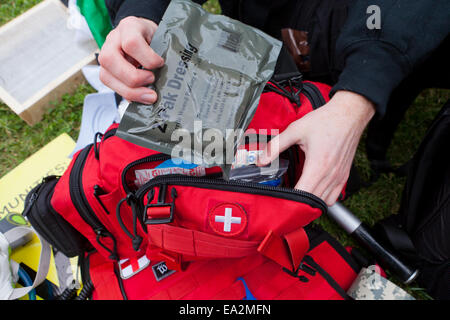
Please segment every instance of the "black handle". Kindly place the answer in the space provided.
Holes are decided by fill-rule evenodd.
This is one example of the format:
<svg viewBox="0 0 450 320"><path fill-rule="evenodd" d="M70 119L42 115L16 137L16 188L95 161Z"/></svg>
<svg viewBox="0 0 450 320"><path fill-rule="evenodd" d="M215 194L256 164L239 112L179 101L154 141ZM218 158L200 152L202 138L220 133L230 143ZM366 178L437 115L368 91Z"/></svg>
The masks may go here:
<svg viewBox="0 0 450 320"><path fill-rule="evenodd" d="M418 270L411 268L405 264L391 252L380 244L372 235L366 227L362 223L351 235L372 253L376 259L381 265L395 274L403 283L407 284L411 282L416 278L418 274Z"/></svg>
<svg viewBox="0 0 450 320"><path fill-rule="evenodd" d="M363 246L369 251L370 251L379 263L385 268L391 271L405 284L412 282L418 276L418 270L410 268L386 248L381 245L372 235L368 229L350 210L340 203L338 202L328 208L328 215L336 221L347 233L351 235Z"/></svg>

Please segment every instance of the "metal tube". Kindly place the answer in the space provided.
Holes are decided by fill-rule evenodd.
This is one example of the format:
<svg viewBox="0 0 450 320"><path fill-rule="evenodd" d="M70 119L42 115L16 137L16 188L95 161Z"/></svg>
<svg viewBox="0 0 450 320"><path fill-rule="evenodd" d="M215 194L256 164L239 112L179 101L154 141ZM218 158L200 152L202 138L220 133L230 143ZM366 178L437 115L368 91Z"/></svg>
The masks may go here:
<svg viewBox="0 0 450 320"><path fill-rule="evenodd" d="M394 273L403 283L407 284L413 281L418 276L418 269L413 269L404 263L390 251L379 243L364 225L353 213L340 203L335 203L334 205L328 208L328 215L332 218L348 233L372 253L375 258L381 265Z"/></svg>

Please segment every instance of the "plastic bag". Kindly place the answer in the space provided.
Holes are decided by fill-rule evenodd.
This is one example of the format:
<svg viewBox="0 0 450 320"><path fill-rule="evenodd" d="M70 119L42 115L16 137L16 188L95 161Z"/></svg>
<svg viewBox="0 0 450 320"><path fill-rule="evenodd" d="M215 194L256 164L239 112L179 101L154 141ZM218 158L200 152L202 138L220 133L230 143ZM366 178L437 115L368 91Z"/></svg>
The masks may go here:
<svg viewBox="0 0 450 320"><path fill-rule="evenodd" d="M253 164L248 165L239 167L233 167L230 172L229 180L238 180L247 182L251 182L274 186L280 186L283 180L282 179L288 169L289 163L288 159L279 159L278 165L270 165L263 167L259 167Z"/></svg>
<svg viewBox="0 0 450 320"><path fill-rule="evenodd" d="M281 46L281 42L252 27L227 17L208 13L200 6L190 1L178 0L171 2L151 42L152 49L165 60L165 66L155 71L154 88L158 94L158 101L152 105L131 103L124 114L117 132L118 136L130 142L162 152L187 161L207 167L218 165L229 172L236 149L256 110L260 95L266 83L272 76Z"/></svg>

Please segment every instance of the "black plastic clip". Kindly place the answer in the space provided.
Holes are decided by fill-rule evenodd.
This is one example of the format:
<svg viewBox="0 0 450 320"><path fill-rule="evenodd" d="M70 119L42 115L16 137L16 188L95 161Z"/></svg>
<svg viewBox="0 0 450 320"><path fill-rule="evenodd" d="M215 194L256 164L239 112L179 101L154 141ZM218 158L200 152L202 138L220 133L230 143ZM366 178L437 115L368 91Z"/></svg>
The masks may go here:
<svg viewBox="0 0 450 320"><path fill-rule="evenodd" d="M154 193L154 189L148 193L148 200L146 205L144 208L143 222L146 224L163 224L172 222L174 213L175 205L175 200L177 196L176 188L172 188L171 193L172 202L167 202L165 201L167 190L167 184L163 184L160 188L158 198L158 202L153 204L149 202L153 199Z"/></svg>

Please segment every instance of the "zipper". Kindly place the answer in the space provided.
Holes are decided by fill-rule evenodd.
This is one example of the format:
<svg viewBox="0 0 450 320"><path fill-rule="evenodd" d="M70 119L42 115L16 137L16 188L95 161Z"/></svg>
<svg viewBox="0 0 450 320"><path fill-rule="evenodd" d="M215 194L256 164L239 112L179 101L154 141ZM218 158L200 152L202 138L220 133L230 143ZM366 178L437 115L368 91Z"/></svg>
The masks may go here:
<svg viewBox="0 0 450 320"><path fill-rule="evenodd" d="M304 82L302 91L311 103L314 110L324 105L326 102L321 93L319 89L314 85L308 82Z"/></svg>
<svg viewBox="0 0 450 320"><path fill-rule="evenodd" d="M105 132L102 139L102 142L111 137L115 135L117 130L117 128L113 128L115 129L111 129Z"/></svg>
<svg viewBox="0 0 450 320"><path fill-rule="evenodd" d="M142 158L133 162L126 166L124 170L122 172L122 178L121 176L122 184L123 188L126 194L127 194L131 193L131 189L128 186L126 182L126 175L128 171L128 170L137 165L148 162L170 160L171 156L162 153L158 153L153 155Z"/></svg>
<svg viewBox="0 0 450 320"><path fill-rule="evenodd" d="M106 141L109 138L115 135L117 128L115 128L110 130L109 130L103 134L101 132L97 132L94 137L93 147L94 149L95 157L98 161L99 159L99 148L102 142ZM100 142L101 143L97 143L99 135L101 137Z"/></svg>
<svg viewBox="0 0 450 320"><path fill-rule="evenodd" d="M103 248L111 253L110 258L114 260L118 259L116 251L116 242L114 237L98 219L89 203L83 190L82 179L85 163L88 156L94 145L90 144L81 151L76 160L72 168L69 179L69 187L71 200L80 216L93 230L97 236L97 241ZM114 246L112 250L104 245L100 240L105 237L111 238L114 244Z"/></svg>
<svg viewBox="0 0 450 320"><path fill-rule="evenodd" d="M53 176L48 176L43 178L41 183L30 191L30 194L29 199L26 199L25 204L25 209L22 214L25 218L28 215L35 202L38 198L42 188L43 188L44 184L45 184L52 180L60 178L57 176L51 175Z"/></svg>
<svg viewBox="0 0 450 320"><path fill-rule="evenodd" d="M156 177L149 181L136 191L136 198L139 199L144 196L147 190L157 185L162 184L185 186L192 186L200 188L212 189L268 196L280 198L309 204L313 207L321 209L324 214L327 209L327 207L323 200L312 194L304 191L282 187L277 187L255 183L238 181L239 180L227 181L220 179L211 179L180 175L166 175Z"/></svg>

